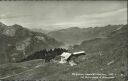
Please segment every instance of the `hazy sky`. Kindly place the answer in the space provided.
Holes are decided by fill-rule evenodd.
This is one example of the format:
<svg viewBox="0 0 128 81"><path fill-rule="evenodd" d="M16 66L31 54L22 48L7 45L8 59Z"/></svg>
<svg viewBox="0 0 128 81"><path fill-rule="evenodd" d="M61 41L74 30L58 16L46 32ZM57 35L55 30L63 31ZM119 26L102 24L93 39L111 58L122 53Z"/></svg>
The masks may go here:
<svg viewBox="0 0 128 81"><path fill-rule="evenodd" d="M42 27L42 28L47 26L50 27L52 26L53 28L56 27L61 26L59 27L72 26L82 26L86 27L95 26L101 26L109 24L126 24L127 22L127 2L125 1L0 1L0 22L2 22L8 25L17 24L28 27L38 27L38 28Z"/></svg>

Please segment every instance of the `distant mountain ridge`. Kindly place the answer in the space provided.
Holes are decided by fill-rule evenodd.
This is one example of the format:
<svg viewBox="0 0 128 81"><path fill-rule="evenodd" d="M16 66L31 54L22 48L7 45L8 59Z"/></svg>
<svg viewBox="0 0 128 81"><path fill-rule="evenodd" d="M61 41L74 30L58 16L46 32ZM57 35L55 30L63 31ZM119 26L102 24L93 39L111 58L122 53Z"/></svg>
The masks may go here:
<svg viewBox="0 0 128 81"><path fill-rule="evenodd" d="M11 26L8 26L2 23L0 23L0 46L1 44L0 49L0 62L1 62L0 64L8 62L12 62L16 60L19 60L35 52L36 51L46 48L45 49L60 47L58 46L62 45L62 43L55 40L55 39L50 37L43 33L37 32L32 31L28 29L16 24Z"/></svg>
<svg viewBox="0 0 128 81"><path fill-rule="evenodd" d="M107 37L98 37L100 38L97 37L89 40L85 40L83 41L78 45L74 45L74 49L86 50L84 51L89 52L94 52L99 50L99 48L102 49L104 49L106 52L108 48L110 50L114 48L112 47L118 47L116 48L120 47L124 47L123 46L127 47L128 43L128 25L123 25L120 29L112 32L107 35Z"/></svg>
<svg viewBox="0 0 128 81"><path fill-rule="evenodd" d="M39 28L31 28L30 30L35 32L39 32L47 34L47 33L51 31L48 30Z"/></svg>
<svg viewBox="0 0 128 81"><path fill-rule="evenodd" d="M83 40L87 40L92 39L96 37L105 37L110 33L119 28L124 25L108 25L104 27L96 27L92 28L94 27L85 28L73 27L59 30L50 32L49 31L48 36L50 36L56 39L57 40L64 42L67 44L76 44L82 42Z"/></svg>

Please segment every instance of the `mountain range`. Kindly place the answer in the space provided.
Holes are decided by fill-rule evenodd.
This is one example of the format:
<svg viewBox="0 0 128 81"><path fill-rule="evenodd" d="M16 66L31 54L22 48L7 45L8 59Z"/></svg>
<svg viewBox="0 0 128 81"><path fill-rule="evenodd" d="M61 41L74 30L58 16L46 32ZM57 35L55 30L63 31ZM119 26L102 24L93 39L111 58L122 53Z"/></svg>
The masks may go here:
<svg viewBox="0 0 128 81"><path fill-rule="evenodd" d="M72 27L68 28L55 31L49 32L47 35L56 39L56 40L64 42L66 44L73 45L78 43L78 44L85 40L87 40L92 39L97 37L102 38L100 37L105 37L110 33L118 29L124 25L106 25L108 26L100 27L92 27L86 28Z"/></svg>
<svg viewBox="0 0 128 81"><path fill-rule="evenodd" d="M7 63L5 62L10 62L14 61L19 60L35 52L36 51L38 51L42 49L47 49L59 47L62 43L57 41L53 38L50 37L43 33L39 32L35 32L21 26L16 24L11 26L8 26L2 23L0 23L0 46L1 44L0 49L0 64Z"/></svg>
<svg viewBox="0 0 128 81"><path fill-rule="evenodd" d="M57 80L66 81L70 80L73 81L127 81L128 77L127 60L128 62L128 25L109 25L104 27L84 28L73 27L66 29L59 30L48 33L49 36L46 35L41 33L33 32L26 34L25 36L21 34L21 35L17 36L18 40L16 38L14 42L11 42L16 37L14 33L10 34L3 32L6 29L2 28L4 25L2 24L1 26L0 42L3 47L0 47L0 49L7 50L8 50L9 54L18 55L20 55L19 51L20 47L20 43L24 41L27 46L26 42L30 39L26 39L26 38L31 37L32 45L27 45L34 48L29 50L30 49L26 48L25 53L25 55L28 55L32 53L29 51L38 50L44 48L50 48L55 45L52 44L53 42L52 40L51 43L47 43L49 41L54 38L56 38L57 35L60 42L64 41L66 45L68 43L72 43L73 45L71 51L85 51L86 55L75 59L75 60L78 65L71 67L68 63L64 64L60 64L55 62L45 63L40 59L34 60L18 63L12 63L1 65L0 70L0 78L2 78L6 80L34 80L32 79L41 80L51 80L59 81ZM95 79L91 78L87 78L83 76L80 76L84 74L90 74L89 77L93 74L105 74L100 76L101 78L97 78ZM46 42L44 41L40 43L38 43L38 39L34 38L37 36L42 36L42 34L45 40L45 36L46 36L50 39ZM6 55L5 51L0 51L2 52L0 58L1 60L5 54ZM9 51L8 46L12 46L11 45L15 45L9 49L13 51ZM56 44L55 41L54 44L58 46L59 45L60 45L56 40ZM56 33L55 37L50 33ZM24 29L28 32L30 32L30 30ZM21 51L21 54L24 54L24 51ZM43 38L37 37L42 40L43 40ZM81 41L78 44L77 41ZM18 39L22 40L21 42ZM6 43L9 44L9 45L6 45ZM80 75L75 75L75 74L79 74ZM18 44L19 46L17 46L17 42ZM102 78L104 77L106 77L107 78ZM2 38L3 41L1 41ZM15 24L14 27L15 29ZM78 37L79 39L76 38ZM65 41L68 40L70 41ZM45 46L47 47L42 47ZM17 51L16 48L18 49ZM21 58L16 58L19 59Z"/></svg>

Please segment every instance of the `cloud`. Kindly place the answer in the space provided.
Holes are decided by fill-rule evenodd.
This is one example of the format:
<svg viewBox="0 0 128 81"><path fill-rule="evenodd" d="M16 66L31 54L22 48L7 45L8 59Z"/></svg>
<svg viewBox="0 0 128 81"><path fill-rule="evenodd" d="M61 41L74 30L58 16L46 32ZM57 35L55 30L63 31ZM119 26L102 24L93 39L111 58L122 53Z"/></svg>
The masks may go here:
<svg viewBox="0 0 128 81"><path fill-rule="evenodd" d="M29 24L29 23L25 21L25 19L31 17L31 15L28 15L24 14L26 15L22 15L16 14L18 15L10 14L6 14L8 13L4 14L0 14L0 22L2 22L6 24L7 25L19 24L24 26L28 26L25 24Z"/></svg>
<svg viewBox="0 0 128 81"><path fill-rule="evenodd" d="M110 24L123 24L127 23L127 8L122 8L124 9L120 9L113 11L112 11L101 13L94 14L84 15L78 16L74 18L72 22L71 21L70 24L74 24L73 23L77 25L93 26L100 26ZM68 25L69 23L70 22L67 23Z"/></svg>
<svg viewBox="0 0 128 81"><path fill-rule="evenodd" d="M40 3L41 2L34 4L36 3L29 3L31 4L25 3L5 3L7 4L1 3L0 8L1 12L0 13L0 21L2 21L6 23L8 25L16 24L20 24L27 27L36 27L55 26L63 26L64 24L64 28L66 26L87 26L85 27L93 26L97 26L109 24L122 24L127 22L127 12L126 3L124 2L117 2L119 1L113 2L107 2L109 1L104 2L100 2L100 3L96 1L97 2L82 2L68 3L70 2L62 3ZM10 6L7 6L8 5Z"/></svg>
<svg viewBox="0 0 128 81"><path fill-rule="evenodd" d="M76 17L76 19L87 19L90 18L88 19L93 18L103 18L113 16L120 14L125 14L126 17L127 12L127 8L123 8L125 9L121 9L114 11L107 12L94 14L86 15L84 15Z"/></svg>
<svg viewBox="0 0 128 81"><path fill-rule="evenodd" d="M7 19L18 18L30 16L31 15L17 15L5 14L0 14L0 19Z"/></svg>
<svg viewBox="0 0 128 81"><path fill-rule="evenodd" d="M54 24L54 25L58 25L63 26L61 25L70 26L87 26L85 27L94 26L101 26L111 24L123 24L127 23L127 8L122 8L124 9L120 9L113 11L112 11L101 13L95 13L97 14L93 13L95 14L84 15L78 16L69 21L63 22L59 22Z"/></svg>

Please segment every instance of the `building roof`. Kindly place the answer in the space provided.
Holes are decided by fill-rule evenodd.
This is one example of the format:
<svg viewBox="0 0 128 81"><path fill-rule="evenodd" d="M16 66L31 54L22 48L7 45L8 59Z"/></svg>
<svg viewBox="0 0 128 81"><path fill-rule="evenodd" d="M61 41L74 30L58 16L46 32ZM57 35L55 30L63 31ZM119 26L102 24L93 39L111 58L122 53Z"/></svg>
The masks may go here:
<svg viewBox="0 0 128 81"><path fill-rule="evenodd" d="M78 52L71 53L67 52L63 52L61 55L61 57L64 57L64 59L68 59L71 55L74 55L85 54L85 51L80 51Z"/></svg>
<svg viewBox="0 0 128 81"><path fill-rule="evenodd" d="M73 55L82 54L86 52L84 51L80 51L78 52L74 52Z"/></svg>
<svg viewBox="0 0 128 81"><path fill-rule="evenodd" d="M72 54L67 52L63 52L61 55L61 57L65 57L63 58L68 59Z"/></svg>

